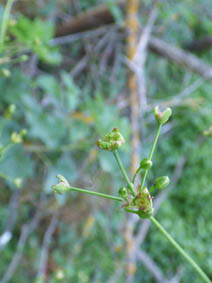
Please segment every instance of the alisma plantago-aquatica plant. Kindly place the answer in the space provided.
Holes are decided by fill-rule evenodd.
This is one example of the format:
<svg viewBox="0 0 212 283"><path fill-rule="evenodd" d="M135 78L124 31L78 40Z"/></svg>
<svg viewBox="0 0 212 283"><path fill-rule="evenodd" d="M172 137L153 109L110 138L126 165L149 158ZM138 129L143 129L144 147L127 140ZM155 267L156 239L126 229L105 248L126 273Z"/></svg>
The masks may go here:
<svg viewBox="0 0 212 283"><path fill-rule="evenodd" d="M152 200L151 192L156 189L161 190L166 188L170 182L169 177L167 176L162 176L157 178L149 189L145 186L145 182L148 172L152 166L152 159L162 126L168 121L172 113L172 109L168 108L161 112L158 106L154 110L154 115L158 124L158 128L150 151L149 156L141 161L131 181L121 161L117 150L125 142L123 137L119 130L115 128L110 132L97 141L97 146L101 149L111 151L115 158L126 182L126 187L121 187L118 192L118 196L114 196L96 192L79 188L72 187L64 177L60 175L57 176L60 182L52 187L54 191L58 194L74 191L102 197L121 202L122 204L122 208L127 212L136 214L141 218L148 219L152 222L171 244L192 266L202 279L205 282L209 283L211 280L200 267L170 235L153 216L154 208ZM141 181L139 185L135 187L135 181L139 174L141 175ZM142 175L139 173L142 172Z"/></svg>

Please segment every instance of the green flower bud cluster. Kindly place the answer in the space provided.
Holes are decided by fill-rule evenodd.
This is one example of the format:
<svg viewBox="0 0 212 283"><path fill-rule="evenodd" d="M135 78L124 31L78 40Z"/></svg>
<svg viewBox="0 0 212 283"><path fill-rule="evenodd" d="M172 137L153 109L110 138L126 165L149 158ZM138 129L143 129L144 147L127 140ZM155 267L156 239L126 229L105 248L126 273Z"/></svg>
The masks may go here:
<svg viewBox="0 0 212 283"><path fill-rule="evenodd" d="M54 193L61 194L68 192L70 190L70 186L67 180L61 175L57 175L58 180L59 178L59 183L55 185L52 186L52 189L56 192Z"/></svg>
<svg viewBox="0 0 212 283"><path fill-rule="evenodd" d="M171 108L166 108L165 111L161 112L159 109L159 106L156 106L154 109L154 115L159 124L162 125L166 123L169 119L172 113L172 112Z"/></svg>
<svg viewBox="0 0 212 283"><path fill-rule="evenodd" d="M132 201L126 208L127 211L134 213L135 213L140 216L138 217L144 218L148 218L151 216L152 216L154 210L153 207L152 202L152 198L147 188L145 187L142 191L138 193Z"/></svg>
<svg viewBox="0 0 212 283"><path fill-rule="evenodd" d="M10 138L12 143L17 144L22 143L23 141L23 137L27 134L27 130L25 129L24 129L19 132L20 133L14 132L12 133Z"/></svg>
<svg viewBox="0 0 212 283"><path fill-rule="evenodd" d="M209 129L204 131L203 133L206 137L207 136L211 137L212 135L212 125Z"/></svg>
<svg viewBox="0 0 212 283"><path fill-rule="evenodd" d="M111 132L105 135L100 139L97 142L97 146L101 149L112 151L117 149L122 146L125 142L125 141L119 130L120 129L114 128Z"/></svg>

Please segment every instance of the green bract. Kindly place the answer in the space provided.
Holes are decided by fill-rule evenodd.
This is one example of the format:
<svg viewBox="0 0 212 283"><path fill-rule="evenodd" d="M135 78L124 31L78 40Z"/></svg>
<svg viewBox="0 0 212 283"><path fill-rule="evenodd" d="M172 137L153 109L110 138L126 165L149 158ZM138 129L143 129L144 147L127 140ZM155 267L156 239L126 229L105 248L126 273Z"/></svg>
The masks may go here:
<svg viewBox="0 0 212 283"><path fill-rule="evenodd" d="M97 142L97 146L101 149L112 151L118 149L121 145L125 143L125 141L118 128L114 128L111 132L105 135L100 139Z"/></svg>

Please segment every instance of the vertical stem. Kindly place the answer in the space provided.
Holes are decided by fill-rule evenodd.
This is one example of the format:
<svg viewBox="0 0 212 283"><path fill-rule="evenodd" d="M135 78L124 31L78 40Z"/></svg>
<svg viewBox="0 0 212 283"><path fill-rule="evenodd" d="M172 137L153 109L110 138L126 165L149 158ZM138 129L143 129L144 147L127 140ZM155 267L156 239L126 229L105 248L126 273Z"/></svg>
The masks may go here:
<svg viewBox="0 0 212 283"><path fill-rule="evenodd" d="M7 27L10 14L10 13L14 0L8 0L6 4L4 13L2 22L1 26L0 37L0 52L3 49L4 41L6 33L6 31Z"/></svg>
<svg viewBox="0 0 212 283"><path fill-rule="evenodd" d="M207 283L211 283L211 281L205 273L199 266L184 250L171 236L162 226L152 215L150 218L151 221L159 230L179 253L190 263L195 270L200 276L203 280L203 281Z"/></svg>
<svg viewBox="0 0 212 283"><path fill-rule="evenodd" d="M134 189L127 174L119 157L117 150L114 150L113 153L115 158L122 173L122 174L126 181L130 190L131 194L135 196Z"/></svg>
<svg viewBox="0 0 212 283"><path fill-rule="evenodd" d="M149 160L151 160L153 156L153 154L155 150L156 146L160 133L162 126L163 125L159 124L154 140L149 154ZM140 190L141 192L144 186L145 180L147 176L148 172L148 170L145 170L144 173L140 188Z"/></svg>

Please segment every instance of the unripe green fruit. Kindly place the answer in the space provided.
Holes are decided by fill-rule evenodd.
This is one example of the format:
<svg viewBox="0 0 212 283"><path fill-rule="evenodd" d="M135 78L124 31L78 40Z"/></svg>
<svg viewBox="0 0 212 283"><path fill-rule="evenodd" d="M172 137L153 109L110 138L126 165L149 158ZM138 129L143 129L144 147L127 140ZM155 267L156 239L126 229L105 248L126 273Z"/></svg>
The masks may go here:
<svg viewBox="0 0 212 283"><path fill-rule="evenodd" d="M126 200L127 200L128 194L128 192L126 188L125 187L121 187L118 192L119 196Z"/></svg>
<svg viewBox="0 0 212 283"><path fill-rule="evenodd" d="M146 158L144 158L140 163L140 168L146 170L150 169L152 166L152 161L150 159Z"/></svg>
<svg viewBox="0 0 212 283"><path fill-rule="evenodd" d="M161 190L168 186L170 182L170 180L168 176L162 176L158 178L155 180L155 187Z"/></svg>

